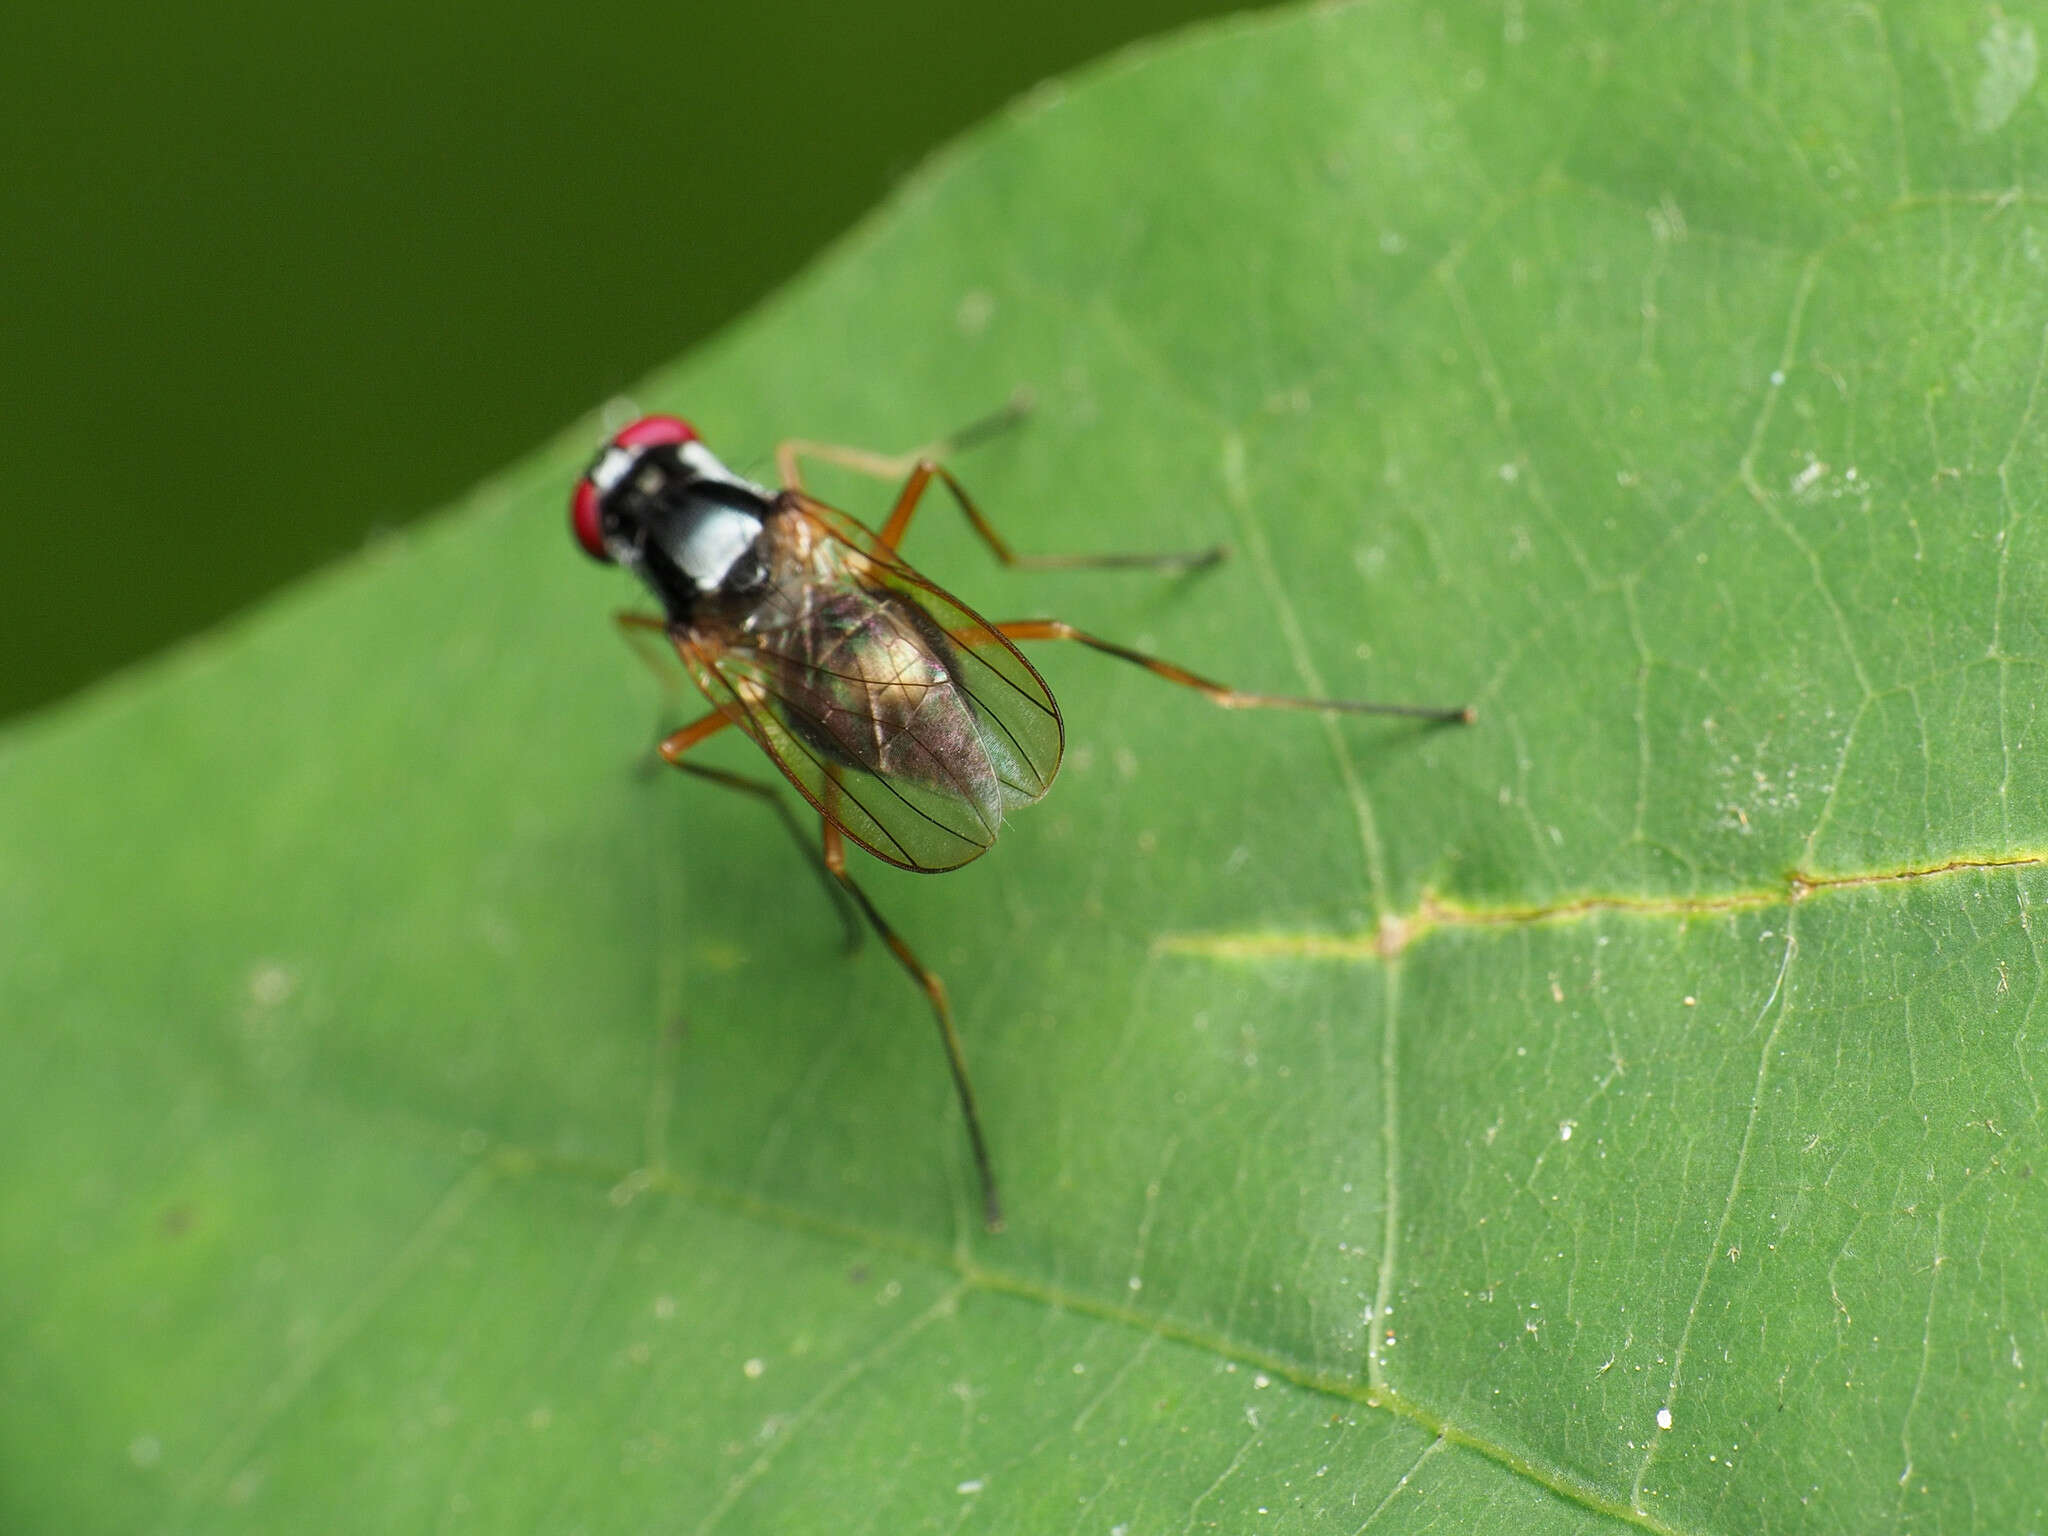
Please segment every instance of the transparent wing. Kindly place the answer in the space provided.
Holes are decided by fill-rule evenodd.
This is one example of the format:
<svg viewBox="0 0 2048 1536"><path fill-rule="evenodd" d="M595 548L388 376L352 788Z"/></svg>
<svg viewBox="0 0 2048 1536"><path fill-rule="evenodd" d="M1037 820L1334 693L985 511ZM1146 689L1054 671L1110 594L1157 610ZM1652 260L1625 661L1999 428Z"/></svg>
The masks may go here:
<svg viewBox="0 0 2048 1536"><path fill-rule="evenodd" d="M803 590L781 593L763 609L777 618L719 640L679 638L678 650L708 698L746 731L812 805L874 856L907 869L936 873L966 864L993 844L1006 811L1041 798L1056 775L1063 744L1061 717L1042 679L1009 641L947 593L878 548L868 531L829 508L802 498L787 515L804 517L811 537Z"/></svg>
<svg viewBox="0 0 2048 1536"><path fill-rule="evenodd" d="M792 492L802 515L827 539L851 552L848 564L878 586L897 593L927 614L943 631L954 648L968 663L958 678L985 718L997 727L1018 765L1018 779L1004 786L1010 804L1028 804L1045 795L1056 775L1063 749L1063 726L1055 701L1040 675L1014 644L957 599L891 553L884 553L870 530L831 506Z"/></svg>

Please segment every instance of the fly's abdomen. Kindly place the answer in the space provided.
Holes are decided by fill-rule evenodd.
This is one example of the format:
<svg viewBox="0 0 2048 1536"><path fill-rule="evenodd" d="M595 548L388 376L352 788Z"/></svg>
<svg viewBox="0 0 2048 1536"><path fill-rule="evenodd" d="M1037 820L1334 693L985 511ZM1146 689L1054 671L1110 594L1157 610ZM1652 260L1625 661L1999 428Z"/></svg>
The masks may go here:
<svg viewBox="0 0 2048 1536"><path fill-rule="evenodd" d="M961 688L952 644L921 610L892 593L863 591L836 595L818 603L778 642L777 712L789 729L815 748L850 767L951 799L971 808L992 834L1000 823L1005 797L997 765L991 761L973 700Z"/></svg>

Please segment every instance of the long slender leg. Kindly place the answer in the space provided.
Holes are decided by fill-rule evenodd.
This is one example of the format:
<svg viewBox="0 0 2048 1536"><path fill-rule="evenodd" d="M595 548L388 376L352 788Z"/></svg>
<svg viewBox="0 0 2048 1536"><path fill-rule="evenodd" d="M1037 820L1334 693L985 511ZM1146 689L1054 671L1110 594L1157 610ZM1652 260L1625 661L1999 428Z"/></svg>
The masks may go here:
<svg viewBox="0 0 2048 1536"><path fill-rule="evenodd" d="M968 1131L982 1191L985 1229L992 1234L1003 1230L1004 1223L994 1175L960 1041L942 980L925 966L879 912L867 895L846 871L843 836L829 816L823 819L823 858L825 866L853 897L872 928L925 993L934 1012Z"/></svg>
<svg viewBox="0 0 2048 1536"><path fill-rule="evenodd" d="M1142 569L1176 573L1204 568L1222 560L1228 552L1222 544L1195 551L1155 553L1109 553L1089 555L1019 555L1012 550L951 472L933 459L919 459L912 468L879 537L890 551L898 547L923 495L934 477L943 483L977 535L1004 567L1019 570Z"/></svg>
<svg viewBox="0 0 2048 1536"><path fill-rule="evenodd" d="M1473 706L1446 707L1393 704L1357 700L1319 699L1243 692L1199 676L1175 664L1091 635L1059 620L1023 620L994 624L995 631L1011 640L1036 641L1069 640L1135 664L1167 680L1202 693L1223 708L1269 708L1402 716L1446 723L1471 723L1477 716Z"/></svg>
<svg viewBox="0 0 2048 1536"><path fill-rule="evenodd" d="M1033 397L1028 389L1020 389L1001 408L938 440L903 454L887 455L861 449L797 439L784 440L776 449L776 461L783 486L802 490L800 459L810 457L884 480L900 480L922 459L940 460L966 450L1021 423L1034 406Z"/></svg>
<svg viewBox="0 0 2048 1536"><path fill-rule="evenodd" d="M689 751L733 723L729 717L715 711L664 738L657 746L658 755L673 767L711 783L755 797L767 803L803 851L807 865L818 873L829 901L842 926L844 947L849 953L858 949L862 932L839 877L828 869L783 796L769 783L710 766L683 760Z"/></svg>
<svg viewBox="0 0 2048 1536"><path fill-rule="evenodd" d="M1204 568L1224 558L1228 551L1221 545L1185 552L1078 555L1020 555L1001 537L957 479L940 461L947 451L959 449L1021 418L1022 408L1013 402L1012 406L938 444L905 455L887 456L847 447L800 440L785 441L777 449L778 469L785 487L802 490L800 460L810 458L883 479L903 478L903 486L879 535L885 550L897 549L924 494L934 477L943 483L976 534L1005 568L1030 570L1111 569L1145 569L1169 572L1184 572Z"/></svg>

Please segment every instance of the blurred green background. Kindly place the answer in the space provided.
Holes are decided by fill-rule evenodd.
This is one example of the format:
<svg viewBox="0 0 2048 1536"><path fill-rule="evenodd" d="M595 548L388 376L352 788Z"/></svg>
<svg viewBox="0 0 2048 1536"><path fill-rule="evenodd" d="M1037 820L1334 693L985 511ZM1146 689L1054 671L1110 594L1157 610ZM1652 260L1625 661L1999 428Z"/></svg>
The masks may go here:
<svg viewBox="0 0 2048 1536"><path fill-rule="evenodd" d="M1031 85L1132 39L1238 7L1195 0L1108 0L1086 8L949 6L934 0L711 6L366 3L328 11L202 0L175 10L121 0L93 7L21 7L0 32L0 373L7 385L0 421L1 718L56 698L438 504L748 307L882 197L925 153Z"/></svg>

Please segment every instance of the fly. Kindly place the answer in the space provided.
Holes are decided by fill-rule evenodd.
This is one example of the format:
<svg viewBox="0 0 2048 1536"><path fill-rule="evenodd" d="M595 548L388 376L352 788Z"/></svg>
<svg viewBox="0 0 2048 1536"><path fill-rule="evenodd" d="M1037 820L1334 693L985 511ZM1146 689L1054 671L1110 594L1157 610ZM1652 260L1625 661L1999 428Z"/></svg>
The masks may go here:
<svg viewBox="0 0 2048 1536"><path fill-rule="evenodd" d="M928 452L899 459L795 440L777 449L778 490L756 484L724 466L680 417L651 414L616 432L577 483L570 503L573 534L590 557L632 570L660 605L662 614L621 613L617 621L631 639L653 634L674 648L712 709L658 743L659 756L680 770L772 803L814 858L836 900L842 892L925 993L938 1025L974 1155L988 1231L1003 1226L996 1181L945 986L883 917L846 868L847 841L898 869L937 874L966 864L991 847L1007 814L1044 796L1058 771L1065 736L1053 694L1014 642L1069 640L1143 667L1222 706L1401 715L1434 722L1469 723L1473 710L1243 693L1051 618L990 623L905 563L897 550L931 484L942 483L981 541L1009 568L1194 570L1222 559L1222 547L1186 553L1027 557L1013 553L939 457L1013 421L1023 408L1016 404ZM878 533L808 494L801 479L805 458L904 482ZM821 838L813 846L772 784L688 760L696 746L732 727L750 737L820 818Z"/></svg>

